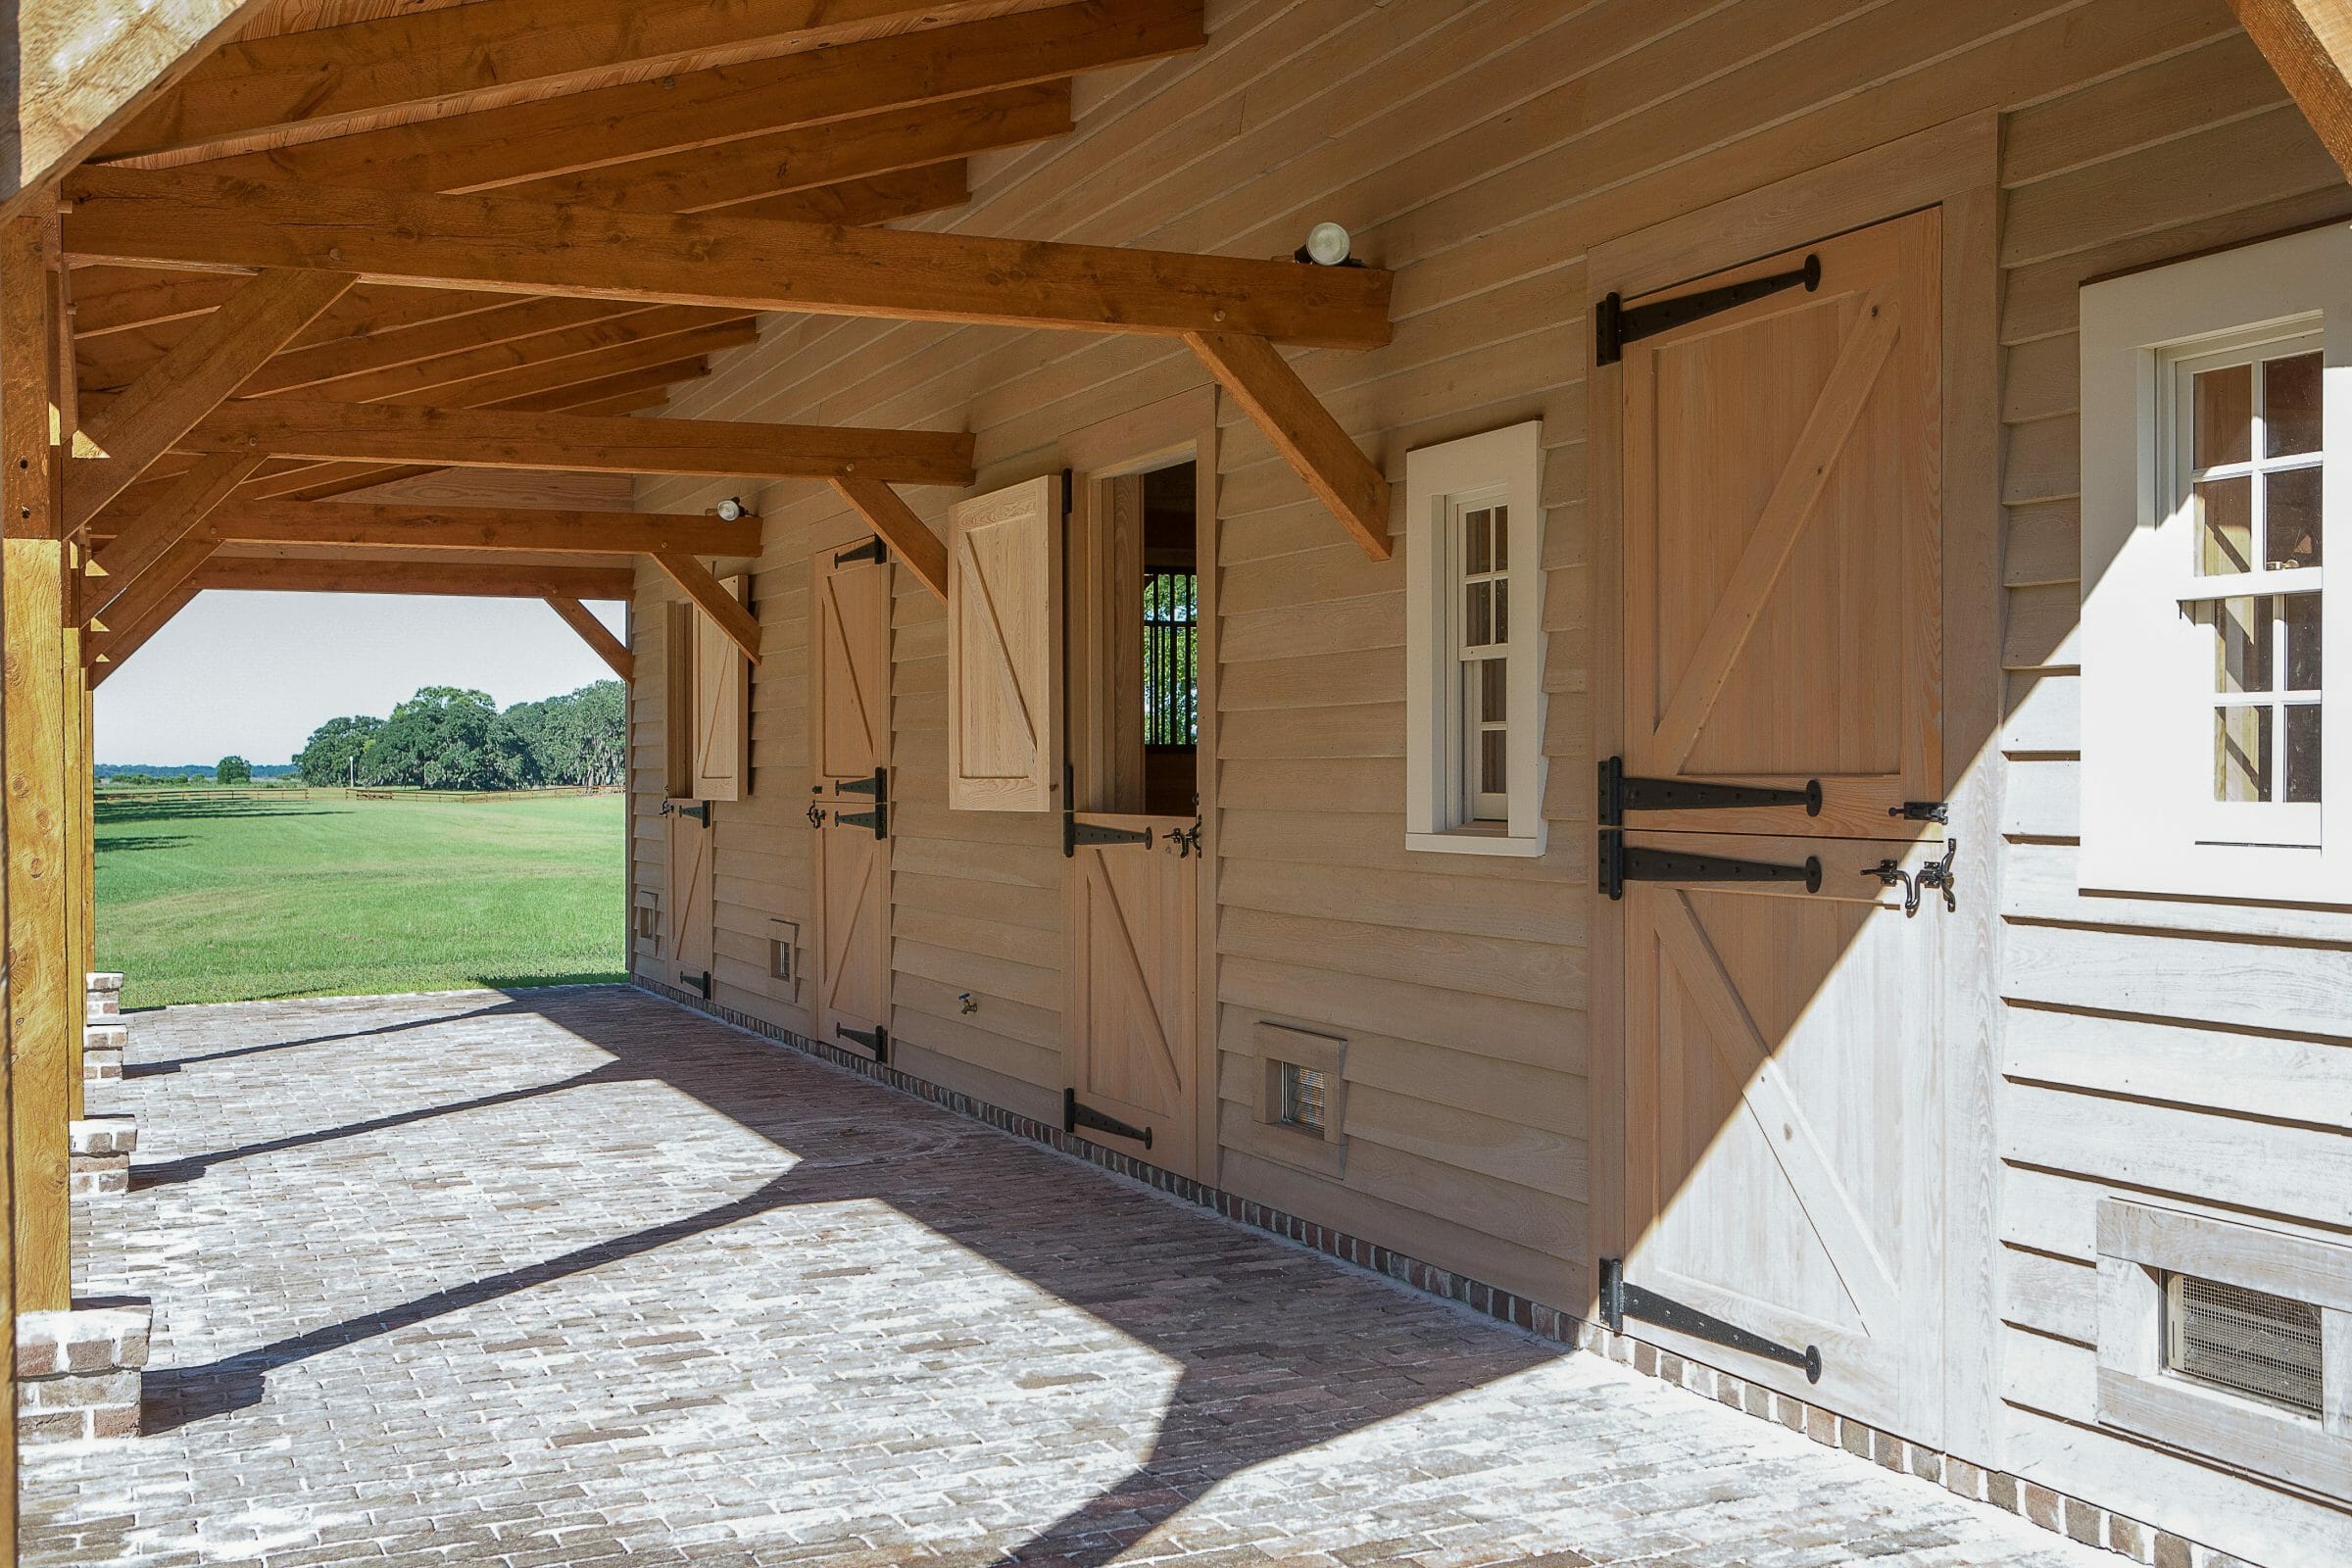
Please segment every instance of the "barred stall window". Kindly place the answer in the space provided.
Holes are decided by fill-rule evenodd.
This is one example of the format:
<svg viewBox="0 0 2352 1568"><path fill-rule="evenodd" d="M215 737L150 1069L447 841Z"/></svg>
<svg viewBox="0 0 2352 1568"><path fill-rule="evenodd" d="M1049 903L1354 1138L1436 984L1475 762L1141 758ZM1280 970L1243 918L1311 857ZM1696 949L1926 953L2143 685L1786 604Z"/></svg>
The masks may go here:
<svg viewBox="0 0 2352 1568"><path fill-rule="evenodd" d="M1144 623L1144 737L1147 748L1191 748L1199 743L1198 577L1193 571L1146 570L1143 600Z"/></svg>

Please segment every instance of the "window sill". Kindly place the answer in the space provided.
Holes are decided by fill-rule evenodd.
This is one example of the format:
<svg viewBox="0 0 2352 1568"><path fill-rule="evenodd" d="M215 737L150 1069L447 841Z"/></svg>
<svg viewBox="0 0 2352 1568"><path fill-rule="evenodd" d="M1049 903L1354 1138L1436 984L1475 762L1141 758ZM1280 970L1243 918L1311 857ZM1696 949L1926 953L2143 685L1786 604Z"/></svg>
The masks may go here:
<svg viewBox="0 0 2352 1568"><path fill-rule="evenodd" d="M1545 835L1541 823L1534 834L1514 836L1506 832L1460 829L1437 833L1408 831L1405 835L1405 848L1412 852L1421 852L1521 858L1540 858L1545 851Z"/></svg>

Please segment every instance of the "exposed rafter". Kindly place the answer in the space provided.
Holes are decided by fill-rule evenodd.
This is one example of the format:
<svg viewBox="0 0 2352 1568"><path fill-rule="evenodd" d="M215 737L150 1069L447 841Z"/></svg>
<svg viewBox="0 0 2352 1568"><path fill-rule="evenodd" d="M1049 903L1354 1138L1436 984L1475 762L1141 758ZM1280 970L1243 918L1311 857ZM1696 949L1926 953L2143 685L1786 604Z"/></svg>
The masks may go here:
<svg viewBox="0 0 2352 1568"><path fill-rule="evenodd" d="M110 608L161 563L171 551L197 531L237 486L252 476L262 460L239 454L211 455L174 480L94 556L95 570L84 596L83 618L103 619Z"/></svg>
<svg viewBox="0 0 2352 1568"><path fill-rule="evenodd" d="M728 520L705 514L337 503L243 501L215 514L207 531L226 543L599 554L630 554L671 551L719 556L756 556L761 548L760 524L755 516Z"/></svg>
<svg viewBox="0 0 2352 1568"><path fill-rule="evenodd" d="M849 476L832 479L833 487L933 594L944 603L947 596L947 553L945 544L886 482L863 476Z"/></svg>
<svg viewBox="0 0 2352 1568"><path fill-rule="evenodd" d="M797 312L1177 335L1190 331L1242 334L1314 346L1365 348L1388 342L1390 274L1382 270L903 230L856 229L728 217L584 213L490 196L416 196L113 168L81 171L68 181L67 250L92 259L209 266L353 270L369 278L462 288Z"/></svg>
<svg viewBox="0 0 2352 1568"><path fill-rule="evenodd" d="M85 666L87 683L93 691L197 597L199 590L184 585L160 599L140 619L85 635Z"/></svg>
<svg viewBox="0 0 2352 1568"><path fill-rule="evenodd" d="M1391 483L1362 453L1273 346L1258 338L1226 334L1196 333L1185 338L1197 356L1374 561L1390 559L1392 551L1389 533Z"/></svg>
<svg viewBox="0 0 2352 1568"><path fill-rule="evenodd" d="M550 595L545 602L589 645L623 683L632 682L634 674L634 658L630 651L579 601L561 595Z"/></svg>
<svg viewBox="0 0 2352 1568"><path fill-rule="evenodd" d="M633 591L634 569L573 566L445 564L354 557L331 560L229 557L216 556L189 579L196 588L245 591L336 592L466 597L513 597L542 599L557 595L581 600L627 599Z"/></svg>
<svg viewBox="0 0 2352 1568"><path fill-rule="evenodd" d="M2266 58L2339 167L2352 176L2352 7L2343 0L2230 0L2242 26Z"/></svg>
<svg viewBox="0 0 2352 1568"><path fill-rule="evenodd" d="M972 438L967 434L673 419L652 421L521 413L270 399L233 402L217 410L182 440L184 450L442 466L619 473L824 478L855 472L903 483L959 485L971 483Z"/></svg>
<svg viewBox="0 0 2352 1568"><path fill-rule="evenodd" d="M703 611L754 664L760 662L760 629L756 619L697 558L682 552L654 552L652 559Z"/></svg>
<svg viewBox="0 0 2352 1568"><path fill-rule="evenodd" d="M985 14L987 0L956 0L913 6L903 0L748 0L718 7L706 0L634 0L629 6L582 6L578 0L489 0L459 8L410 13L231 45L194 71L171 98L134 121L107 146L108 156L124 156L225 139L274 127L327 124L405 106L587 86L617 67L634 67L643 75L722 60L741 61L850 42L873 32L941 25Z"/></svg>
<svg viewBox="0 0 2352 1568"><path fill-rule="evenodd" d="M138 479L150 465L300 329L350 287L355 278L345 271L268 270L252 279L102 412L90 416L85 432L104 457L75 459L69 465L65 485L67 529L78 529L104 505Z"/></svg>
<svg viewBox="0 0 2352 1568"><path fill-rule="evenodd" d="M471 190L548 174L711 147L763 133L933 104L1198 48L1204 40L1199 0L1100 0L974 21L955 7L928 8L927 17L958 24L667 75L348 133L215 162L222 171L412 190ZM160 138L134 130L108 151L113 157L186 145L200 155L243 127L204 103L216 84L197 78L177 95L178 123ZM340 91L355 84L354 67L340 61L326 91L318 91L318 60L337 40L313 32L306 43L272 41L275 50L309 57L302 93L277 100L311 130L332 122ZM582 30L578 0L555 0L564 11L564 36ZM238 62L234 52L215 60L210 73L225 75ZM400 86L422 86L411 61L402 70ZM708 6L697 7L713 15L760 8ZM487 58L477 47L466 59L474 68Z"/></svg>

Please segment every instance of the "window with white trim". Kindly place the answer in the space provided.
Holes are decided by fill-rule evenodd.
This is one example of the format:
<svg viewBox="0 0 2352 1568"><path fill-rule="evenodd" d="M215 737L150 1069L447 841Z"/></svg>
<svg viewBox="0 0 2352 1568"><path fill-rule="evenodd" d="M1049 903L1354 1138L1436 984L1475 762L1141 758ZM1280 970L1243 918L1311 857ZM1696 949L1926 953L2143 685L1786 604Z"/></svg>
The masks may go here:
<svg viewBox="0 0 2352 1568"><path fill-rule="evenodd" d="M2327 715L2326 673L2345 663L2329 650L2325 586L2327 524L2352 502L2352 229L2337 225L2096 283L2082 291L2082 884L2087 890L2228 897L2274 902L2337 902L2352 894L2351 723Z"/></svg>
<svg viewBox="0 0 2352 1568"><path fill-rule="evenodd" d="M1544 853L1542 724L1541 422L1530 422L1411 452L1407 457L1407 848L1445 852L1532 856Z"/></svg>

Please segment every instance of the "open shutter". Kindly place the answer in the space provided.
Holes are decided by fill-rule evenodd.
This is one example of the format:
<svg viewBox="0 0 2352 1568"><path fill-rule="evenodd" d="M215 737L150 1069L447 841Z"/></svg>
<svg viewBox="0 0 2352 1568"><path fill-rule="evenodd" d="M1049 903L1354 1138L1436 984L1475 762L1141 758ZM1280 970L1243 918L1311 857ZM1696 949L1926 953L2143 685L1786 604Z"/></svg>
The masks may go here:
<svg viewBox="0 0 2352 1568"><path fill-rule="evenodd" d="M695 706L693 763L694 798L707 801L735 801L740 799L748 766L749 699L748 659L708 614L695 614L693 698ZM744 597L745 577L724 578L720 586L740 603Z"/></svg>
<svg viewBox="0 0 2352 1568"><path fill-rule="evenodd" d="M1057 808L1062 757L1059 479L1050 475L957 504L950 510L948 597L949 805L956 809L1043 812Z"/></svg>

